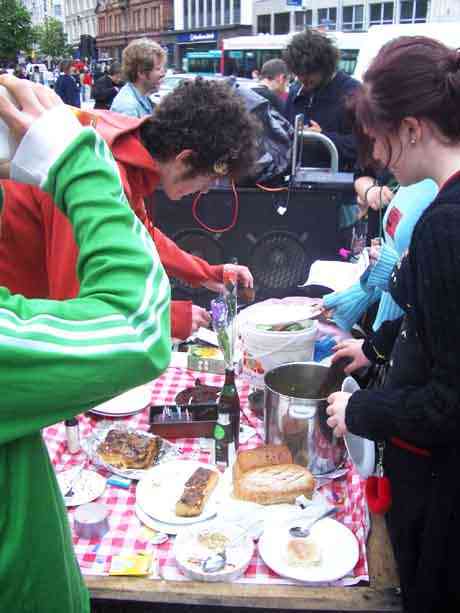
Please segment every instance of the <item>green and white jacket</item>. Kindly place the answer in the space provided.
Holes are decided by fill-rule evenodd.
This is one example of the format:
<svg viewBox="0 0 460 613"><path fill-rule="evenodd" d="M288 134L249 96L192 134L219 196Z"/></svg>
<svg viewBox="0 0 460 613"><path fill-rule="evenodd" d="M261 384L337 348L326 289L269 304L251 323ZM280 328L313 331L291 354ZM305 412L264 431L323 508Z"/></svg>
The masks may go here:
<svg viewBox="0 0 460 613"><path fill-rule="evenodd" d="M170 358L169 283L151 239L127 203L115 163L104 141L90 128L83 129L67 108L61 106L46 113L36 122L23 139L12 164L12 179L39 185L53 196L53 200L72 223L79 248L78 273L81 286L79 297L69 301L29 300L0 287L0 371L2 390L0 398L0 596L0 612L80 613L89 611L89 600L74 555L65 508L40 431L44 427L73 416L126 390L155 378L167 367Z"/></svg>

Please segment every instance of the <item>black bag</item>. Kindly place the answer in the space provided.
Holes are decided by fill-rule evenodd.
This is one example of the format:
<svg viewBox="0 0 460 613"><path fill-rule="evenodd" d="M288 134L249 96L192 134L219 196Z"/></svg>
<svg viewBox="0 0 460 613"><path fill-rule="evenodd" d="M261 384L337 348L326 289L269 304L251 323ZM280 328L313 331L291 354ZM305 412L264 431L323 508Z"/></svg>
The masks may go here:
<svg viewBox="0 0 460 613"><path fill-rule="evenodd" d="M270 183L275 182L289 172L289 168L291 161L294 130L289 121L273 108L269 101L249 88L239 85L235 78L229 77L228 82L243 99L249 111L255 115L263 126L263 132L257 144L259 153L254 172L251 178L253 182L259 182Z"/></svg>

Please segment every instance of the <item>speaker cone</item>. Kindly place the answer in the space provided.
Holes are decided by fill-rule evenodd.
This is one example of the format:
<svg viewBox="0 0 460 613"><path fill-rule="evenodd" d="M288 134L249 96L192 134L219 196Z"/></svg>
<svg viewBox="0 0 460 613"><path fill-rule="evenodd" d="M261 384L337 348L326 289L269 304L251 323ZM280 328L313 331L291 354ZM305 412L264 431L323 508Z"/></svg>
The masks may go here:
<svg viewBox="0 0 460 613"><path fill-rule="evenodd" d="M173 237L174 242L182 249L192 255L202 258L211 265L220 264L224 263L223 254L223 249L218 240L218 235L213 236L200 229L187 229L176 233ZM183 281L176 278L171 278L171 284L173 288L185 290L190 295L191 299L199 294L208 292L207 288L199 287L195 287Z"/></svg>
<svg viewBox="0 0 460 613"><path fill-rule="evenodd" d="M249 266L258 287L265 288L285 288L294 286L305 281L308 270L308 266L312 263L307 255L304 243L308 235L304 235L304 240L299 239L295 234L283 231L273 231L263 235L255 244L250 255L250 262Z"/></svg>

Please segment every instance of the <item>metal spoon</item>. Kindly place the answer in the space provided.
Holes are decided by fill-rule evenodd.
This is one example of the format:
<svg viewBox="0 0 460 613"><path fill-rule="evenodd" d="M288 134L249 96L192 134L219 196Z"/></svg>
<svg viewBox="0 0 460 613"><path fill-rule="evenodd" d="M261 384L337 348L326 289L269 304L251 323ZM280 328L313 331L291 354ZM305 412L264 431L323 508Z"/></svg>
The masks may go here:
<svg viewBox="0 0 460 613"><path fill-rule="evenodd" d="M248 534L255 526L261 522L261 520L257 520L242 532L239 536L232 540L220 551L213 554L204 559L201 565L202 571L212 573L217 572L224 568L227 560L226 555L226 549L232 547Z"/></svg>
<svg viewBox="0 0 460 613"><path fill-rule="evenodd" d="M311 528L320 520L336 513L337 509L336 507L331 507L333 508L328 509L312 520L308 523L302 526L294 526L289 529L289 533L292 537L299 538L305 538L309 536Z"/></svg>

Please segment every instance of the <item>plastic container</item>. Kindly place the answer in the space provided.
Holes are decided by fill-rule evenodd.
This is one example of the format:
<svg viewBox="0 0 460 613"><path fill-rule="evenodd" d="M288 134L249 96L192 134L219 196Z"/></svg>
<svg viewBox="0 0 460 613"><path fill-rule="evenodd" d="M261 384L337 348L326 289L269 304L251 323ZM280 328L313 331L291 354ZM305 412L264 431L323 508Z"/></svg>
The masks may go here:
<svg viewBox="0 0 460 613"><path fill-rule="evenodd" d="M13 157L17 147L16 140L12 136L8 127L4 121L0 117L0 164L6 162L10 161ZM0 85L0 96L5 96L17 106L18 106L15 100L4 86Z"/></svg>
<svg viewBox="0 0 460 613"><path fill-rule="evenodd" d="M296 308L291 310L284 305L265 305L260 303L246 309L245 316L239 327L239 332L242 344L243 362L243 374L252 386L258 389L264 389L264 377L267 372L286 363L295 362L307 362L313 359L315 341L317 334L317 322L313 320L305 321L305 311ZM258 328L258 324L267 324L271 321L275 322L284 321L303 321L304 328L297 331L268 331Z"/></svg>

